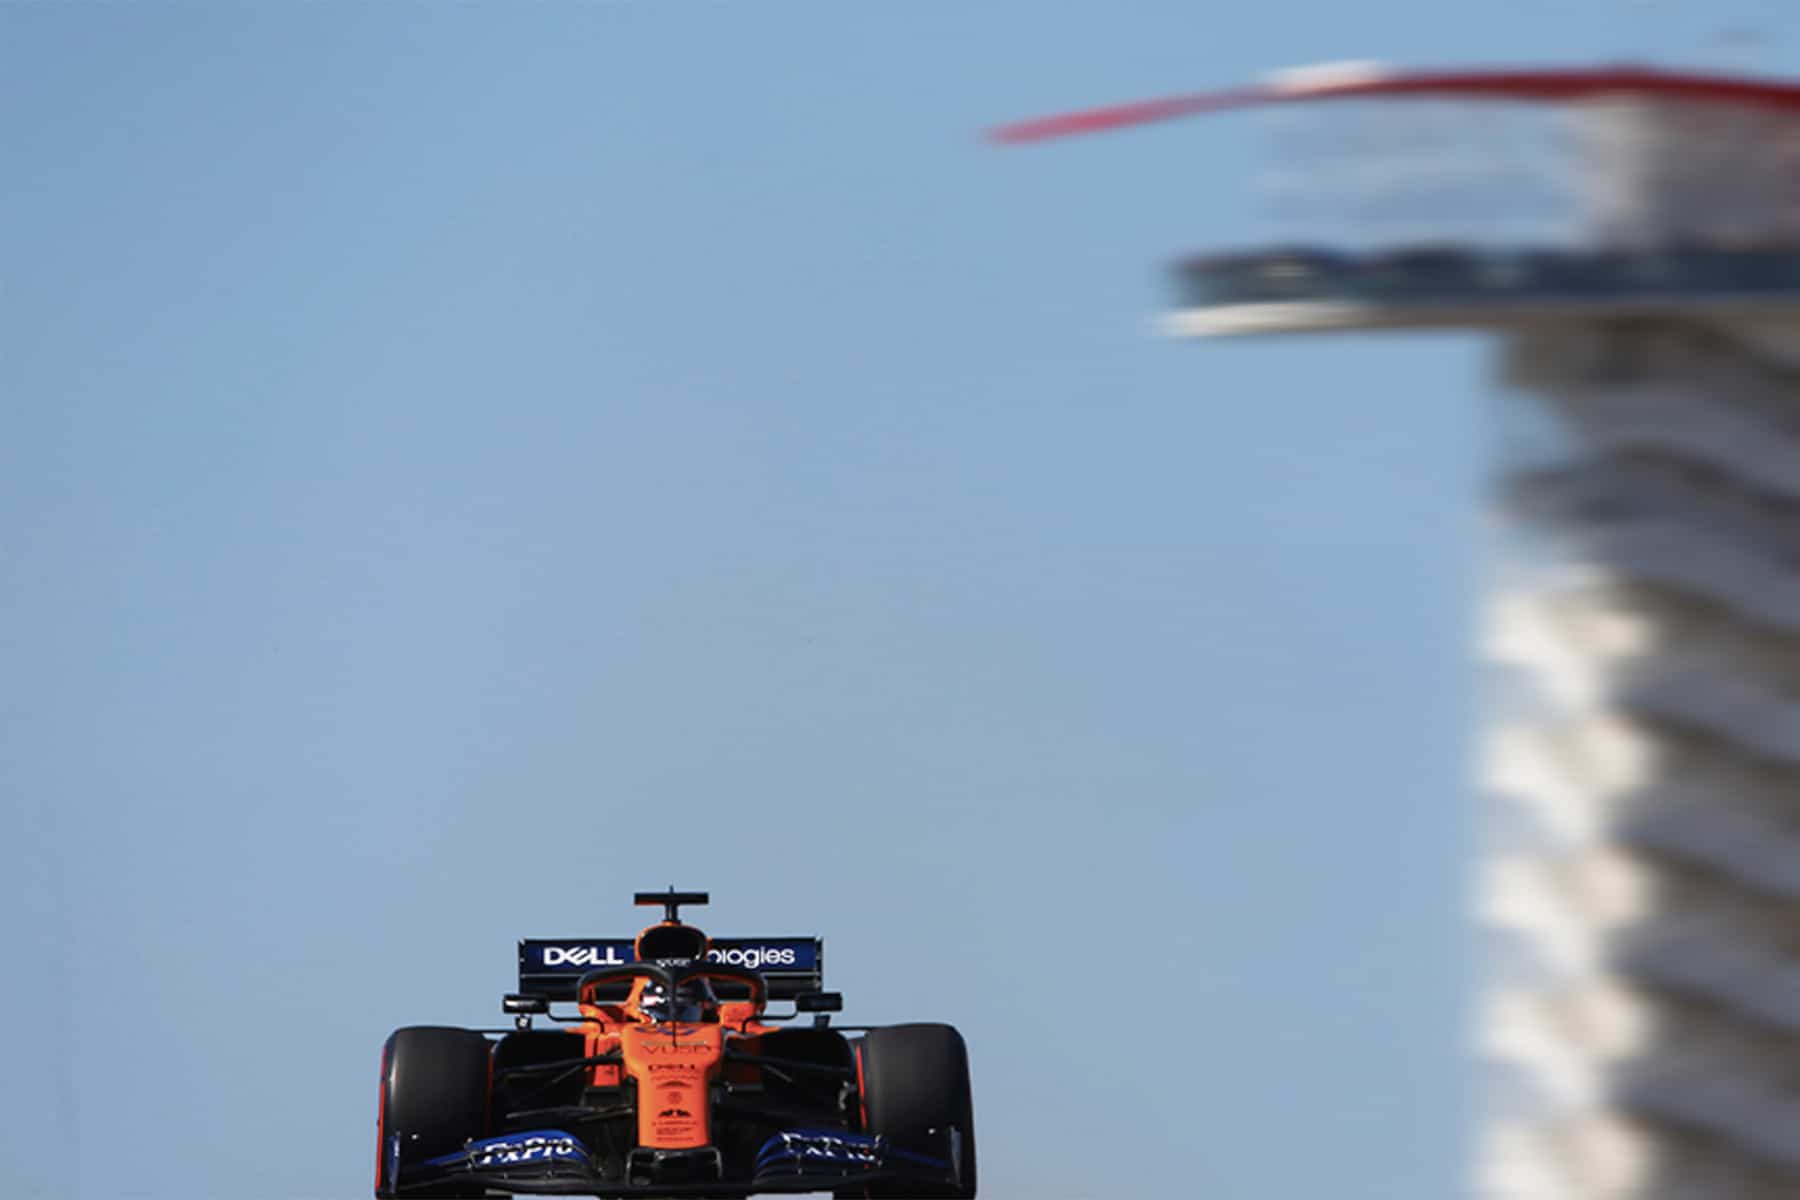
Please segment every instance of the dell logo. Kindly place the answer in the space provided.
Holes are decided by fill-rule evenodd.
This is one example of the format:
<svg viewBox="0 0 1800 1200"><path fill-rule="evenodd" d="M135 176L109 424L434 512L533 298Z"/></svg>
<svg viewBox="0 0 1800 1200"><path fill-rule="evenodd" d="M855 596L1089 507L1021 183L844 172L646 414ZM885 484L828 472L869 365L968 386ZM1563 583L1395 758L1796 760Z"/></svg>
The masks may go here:
<svg viewBox="0 0 1800 1200"><path fill-rule="evenodd" d="M612 965L621 965L626 961L617 956L615 946L549 946L543 950L543 962L545 967L571 966L594 967Z"/></svg>

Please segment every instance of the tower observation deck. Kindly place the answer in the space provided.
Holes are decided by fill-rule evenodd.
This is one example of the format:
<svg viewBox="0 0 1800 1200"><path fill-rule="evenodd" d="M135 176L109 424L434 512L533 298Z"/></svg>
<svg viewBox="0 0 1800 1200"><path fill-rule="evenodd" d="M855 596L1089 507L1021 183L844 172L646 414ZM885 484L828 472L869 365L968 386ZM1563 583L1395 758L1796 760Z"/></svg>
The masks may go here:
<svg viewBox="0 0 1800 1200"><path fill-rule="evenodd" d="M1029 141L1231 109L1320 115L1287 129L1287 234L1269 246L1209 254L1175 263L1165 331L1180 337L1441 327L1492 331L1500 338L1501 427L1536 431L1504 447L1492 505L1505 549L1491 571L1481 647L1495 687L1476 774L1485 811L1475 913L1488 954L1475 1034L1482 1124L1470 1191L1492 1200L1612 1200L1800 1197L1800 83L1636 68L1399 72L1361 66L1286 73L1261 85L1046 118L996 130L1000 141Z"/></svg>

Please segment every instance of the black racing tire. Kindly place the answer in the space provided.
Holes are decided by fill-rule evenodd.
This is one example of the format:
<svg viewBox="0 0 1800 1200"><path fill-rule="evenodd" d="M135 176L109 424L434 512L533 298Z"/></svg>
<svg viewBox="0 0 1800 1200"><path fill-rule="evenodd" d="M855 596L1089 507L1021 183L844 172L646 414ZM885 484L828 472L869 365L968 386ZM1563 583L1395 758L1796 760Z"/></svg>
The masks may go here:
<svg viewBox="0 0 1800 1200"><path fill-rule="evenodd" d="M972 1096L966 1045L957 1029L943 1024L908 1024L875 1029L863 1037L858 1050L865 1132L886 1137L902 1147L926 1141L929 1130L954 1126L962 1133L962 1184L933 1189L905 1183L870 1184L867 1195L874 1200L895 1197L942 1198L973 1200L976 1194L976 1159Z"/></svg>
<svg viewBox="0 0 1800 1200"><path fill-rule="evenodd" d="M378 1137L375 1197L395 1197L395 1174L404 1168L460 1149L468 1140L484 1136L488 1127L490 1043L481 1034L461 1028L425 1026L402 1028L391 1035L383 1049L378 1116ZM438 1200L483 1195L483 1189L448 1186L424 1191L407 1190L406 1196ZM399 1139L397 1154L390 1151L389 1142L397 1134Z"/></svg>

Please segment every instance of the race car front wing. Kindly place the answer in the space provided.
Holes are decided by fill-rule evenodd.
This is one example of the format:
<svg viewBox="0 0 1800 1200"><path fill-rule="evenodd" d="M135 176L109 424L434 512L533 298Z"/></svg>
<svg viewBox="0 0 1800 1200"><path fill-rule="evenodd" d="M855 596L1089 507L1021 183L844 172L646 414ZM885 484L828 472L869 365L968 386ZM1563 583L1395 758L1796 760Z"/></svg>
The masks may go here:
<svg viewBox="0 0 1800 1200"><path fill-rule="evenodd" d="M962 1130L949 1127L934 1131L919 1149L895 1147L884 1137L829 1130L787 1130L770 1137L758 1151L750 1180L722 1178L718 1151L711 1147L674 1151L636 1150L628 1157L623 1175L605 1173L577 1137L551 1128L472 1141L461 1150L422 1162L398 1178L397 1193L435 1188L447 1182L472 1183L500 1191L614 1197L816 1192L867 1182L894 1180L926 1184L958 1184L962 1176ZM390 1135L389 1155L397 1161L400 1132Z"/></svg>

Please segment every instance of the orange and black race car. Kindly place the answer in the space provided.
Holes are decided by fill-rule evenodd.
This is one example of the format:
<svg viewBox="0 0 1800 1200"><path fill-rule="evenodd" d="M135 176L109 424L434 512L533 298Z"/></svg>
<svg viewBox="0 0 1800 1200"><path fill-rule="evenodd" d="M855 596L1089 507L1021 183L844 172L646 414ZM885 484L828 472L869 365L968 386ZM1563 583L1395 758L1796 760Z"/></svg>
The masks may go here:
<svg viewBox="0 0 1800 1200"><path fill-rule="evenodd" d="M515 1027L499 1031L416 1025L395 1031L383 1049L378 1114L377 1197L481 1197L511 1193L734 1198L763 1193L830 1192L837 1197L975 1197L976 1161L968 1064L964 1039L949 1025L831 1026L842 997L823 990L823 944L818 938L713 939L679 919L680 906L706 904L707 894L637 893L636 903L665 906L665 919L632 939L536 939L519 942L519 990L502 1001ZM770 1001L791 1002L792 1012L771 1013ZM575 1005L577 1013L552 1014L552 1004ZM563 1027L536 1028L539 1015ZM785 1025L810 1012L808 1026Z"/></svg>

